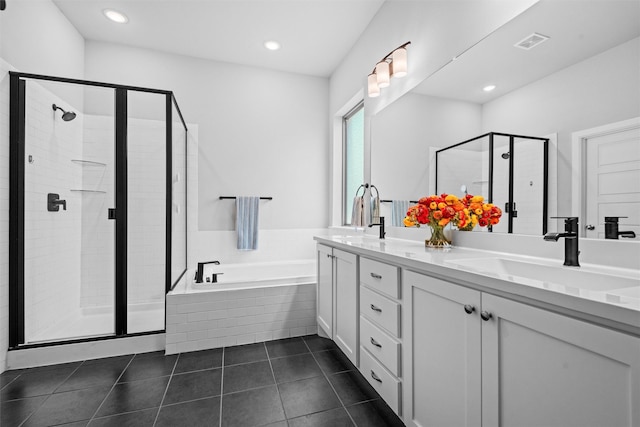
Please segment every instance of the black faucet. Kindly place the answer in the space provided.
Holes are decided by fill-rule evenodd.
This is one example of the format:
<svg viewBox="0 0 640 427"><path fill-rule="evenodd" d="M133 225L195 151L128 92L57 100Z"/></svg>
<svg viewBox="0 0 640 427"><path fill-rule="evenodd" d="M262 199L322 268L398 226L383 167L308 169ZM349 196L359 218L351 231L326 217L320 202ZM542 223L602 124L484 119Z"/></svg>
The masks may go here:
<svg viewBox="0 0 640 427"><path fill-rule="evenodd" d="M197 269L195 277L195 283L203 283L204 265L211 264L221 265L219 261L210 261L208 262L198 262L197 265Z"/></svg>
<svg viewBox="0 0 640 427"><path fill-rule="evenodd" d="M578 257L580 252L579 253L578 221L578 217L551 217L554 218L565 218L565 229L564 233L548 233L544 235L544 240L557 242L561 238L565 238L565 259L563 265L579 267Z"/></svg>
<svg viewBox="0 0 640 427"><path fill-rule="evenodd" d="M379 226L379 237L380 239L384 239L386 234L385 229L385 220L383 216L382 215L379 219L380 222L379 223L375 223L369 224L369 226L367 227Z"/></svg>
<svg viewBox="0 0 640 427"><path fill-rule="evenodd" d="M618 222L619 218L628 218L626 217L605 217L605 239L619 239L619 236L630 238L635 238L636 236L635 231L619 231L619 226Z"/></svg>

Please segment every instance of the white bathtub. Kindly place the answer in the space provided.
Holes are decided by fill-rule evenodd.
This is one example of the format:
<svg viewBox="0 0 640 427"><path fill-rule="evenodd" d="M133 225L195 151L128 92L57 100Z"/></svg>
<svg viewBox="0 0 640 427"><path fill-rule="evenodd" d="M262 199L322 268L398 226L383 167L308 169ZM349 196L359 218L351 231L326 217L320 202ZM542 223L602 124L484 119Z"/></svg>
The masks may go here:
<svg viewBox="0 0 640 427"><path fill-rule="evenodd" d="M188 270L179 284L170 293L175 294L207 292L212 292L241 289L245 289L296 284L315 283L316 279L316 260L292 260L286 261L255 263L229 264L214 265L209 264L204 267L204 283L195 283L195 269ZM217 283L206 282L206 277L211 278L213 273L217 274Z"/></svg>
<svg viewBox="0 0 640 427"><path fill-rule="evenodd" d="M256 342L317 333L316 310L316 260L295 260L263 263L207 265L204 271L205 279L214 273L218 275L218 283L194 283L195 269L187 271L180 283L167 295L166 344L166 353L170 354Z"/></svg>

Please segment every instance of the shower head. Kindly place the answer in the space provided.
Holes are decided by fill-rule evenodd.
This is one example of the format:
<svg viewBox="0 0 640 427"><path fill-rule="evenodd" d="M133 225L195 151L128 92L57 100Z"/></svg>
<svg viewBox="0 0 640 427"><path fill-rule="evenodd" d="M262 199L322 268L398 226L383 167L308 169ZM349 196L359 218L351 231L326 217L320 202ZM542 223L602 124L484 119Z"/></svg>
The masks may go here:
<svg viewBox="0 0 640 427"><path fill-rule="evenodd" d="M66 111L60 107L53 103L52 107L55 113L56 110L61 110L63 113L61 118L65 121L71 121L75 119L76 117L76 113L72 111Z"/></svg>
<svg viewBox="0 0 640 427"><path fill-rule="evenodd" d="M506 152L502 154L501 153L501 157L504 159L509 159L510 155L510 152Z"/></svg>

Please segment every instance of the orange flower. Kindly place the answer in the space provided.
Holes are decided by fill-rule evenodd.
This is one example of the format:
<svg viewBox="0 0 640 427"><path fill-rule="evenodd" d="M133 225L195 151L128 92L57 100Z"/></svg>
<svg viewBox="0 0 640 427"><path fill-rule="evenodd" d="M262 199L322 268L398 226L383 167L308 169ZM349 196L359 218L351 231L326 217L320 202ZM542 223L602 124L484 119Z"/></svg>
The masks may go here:
<svg viewBox="0 0 640 427"><path fill-rule="evenodd" d="M433 212L433 218L437 220L440 220L443 216L443 212L438 210Z"/></svg>
<svg viewBox="0 0 640 427"><path fill-rule="evenodd" d="M444 218L440 220L439 223L440 226L446 226L450 221L450 219L446 218Z"/></svg>

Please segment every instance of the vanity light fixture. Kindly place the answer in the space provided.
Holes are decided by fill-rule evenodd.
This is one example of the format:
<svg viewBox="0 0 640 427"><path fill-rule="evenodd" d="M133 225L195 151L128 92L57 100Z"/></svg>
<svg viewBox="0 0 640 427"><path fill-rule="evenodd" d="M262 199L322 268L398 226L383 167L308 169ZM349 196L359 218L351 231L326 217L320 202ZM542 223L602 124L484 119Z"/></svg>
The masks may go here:
<svg viewBox="0 0 640 427"><path fill-rule="evenodd" d="M128 22L129 21L127 16L122 13L112 9L103 9L103 14L110 20L117 23L124 24Z"/></svg>
<svg viewBox="0 0 640 427"><path fill-rule="evenodd" d="M274 51L279 50L281 47L280 43L274 40L264 41L264 47L269 50Z"/></svg>
<svg viewBox="0 0 640 427"><path fill-rule="evenodd" d="M485 92L489 92L493 91L496 87L495 85L488 85L483 88L483 89Z"/></svg>
<svg viewBox="0 0 640 427"><path fill-rule="evenodd" d="M373 70L368 76L367 80L368 86L368 97L376 97L380 95L380 89L390 85L390 79L403 77L407 75L407 52L406 47L412 42L406 42L382 58L376 65Z"/></svg>

